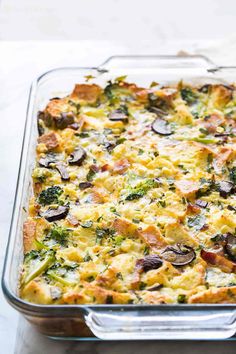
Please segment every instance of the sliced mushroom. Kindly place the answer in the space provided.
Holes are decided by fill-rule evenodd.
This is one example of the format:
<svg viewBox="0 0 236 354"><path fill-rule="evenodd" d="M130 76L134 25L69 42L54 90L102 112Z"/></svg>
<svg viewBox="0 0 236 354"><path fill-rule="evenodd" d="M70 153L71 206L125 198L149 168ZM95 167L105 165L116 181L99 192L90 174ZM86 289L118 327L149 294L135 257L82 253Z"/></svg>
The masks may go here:
<svg viewBox="0 0 236 354"><path fill-rule="evenodd" d="M110 141L106 139L104 139L103 144L105 148L106 148L108 152L110 152L115 148L116 144L114 141Z"/></svg>
<svg viewBox="0 0 236 354"><path fill-rule="evenodd" d="M166 136L173 134L173 132L169 123L165 120L161 118L156 118L156 119L152 124L152 130L156 133L161 135Z"/></svg>
<svg viewBox="0 0 236 354"><path fill-rule="evenodd" d="M49 168L51 163L56 163L58 160L58 156L56 154L50 153L48 154L44 157L39 159L39 165L46 168Z"/></svg>
<svg viewBox="0 0 236 354"><path fill-rule="evenodd" d="M219 184L219 192L221 197L225 198L234 192L234 184L232 182L226 181L220 181Z"/></svg>
<svg viewBox="0 0 236 354"><path fill-rule="evenodd" d="M66 164L63 162L58 162L55 164L55 168L57 169L61 176L61 178L63 181L67 181L70 180L69 174L68 173Z"/></svg>
<svg viewBox="0 0 236 354"><path fill-rule="evenodd" d="M156 285L146 288L147 291L157 291L161 289L162 287L163 289L163 284L156 284Z"/></svg>
<svg viewBox="0 0 236 354"><path fill-rule="evenodd" d="M228 233L226 237L226 242L225 249L230 258L234 261L236 261L236 237L234 236L230 233Z"/></svg>
<svg viewBox="0 0 236 354"><path fill-rule="evenodd" d="M196 205L201 208L206 208L208 204L208 202L200 199L198 199L197 201L196 199L195 205Z"/></svg>
<svg viewBox="0 0 236 354"><path fill-rule="evenodd" d="M202 86L197 90L200 92L204 93L208 93L209 89L212 85L208 84L206 84Z"/></svg>
<svg viewBox="0 0 236 354"><path fill-rule="evenodd" d="M151 106L148 110L153 113L154 113L160 118L168 114L168 113L161 109L157 107L153 106Z"/></svg>
<svg viewBox="0 0 236 354"><path fill-rule="evenodd" d="M81 190L85 190L85 189L93 187L93 184L90 182L81 182L80 184L79 182L79 187Z"/></svg>
<svg viewBox="0 0 236 354"><path fill-rule="evenodd" d="M62 113L61 113L60 117L55 117L55 125L57 129L63 129L67 128L70 124L73 124L75 120L75 116L73 112L64 112Z"/></svg>
<svg viewBox="0 0 236 354"><path fill-rule="evenodd" d="M109 114L109 119L112 121L121 121L125 123L129 122L128 121L128 117L127 113L122 109L120 108L118 109L117 109L113 111Z"/></svg>
<svg viewBox="0 0 236 354"><path fill-rule="evenodd" d="M77 147L74 151L75 152L71 153L69 160L68 159L69 164L81 166L82 163L85 159L87 155L85 150L81 147Z"/></svg>
<svg viewBox="0 0 236 354"><path fill-rule="evenodd" d="M80 126L77 122L75 122L73 123L69 125L68 124L68 128L75 130L77 130L81 127Z"/></svg>
<svg viewBox="0 0 236 354"><path fill-rule="evenodd" d="M59 206L55 208L50 207L50 208L43 212L40 212L40 216L45 218L47 221L52 222L57 220L64 219L67 215L69 211L69 207L67 206Z"/></svg>
<svg viewBox="0 0 236 354"><path fill-rule="evenodd" d="M161 253L161 257L165 260L171 263L172 265L177 266L181 266L186 265L190 263L194 260L196 256L195 251L191 247L183 245L178 245L174 247L170 246L167 246L163 252Z"/></svg>
<svg viewBox="0 0 236 354"><path fill-rule="evenodd" d="M230 206L232 205L228 205L227 208L228 210L236 212L236 207Z"/></svg>
<svg viewBox="0 0 236 354"><path fill-rule="evenodd" d="M145 272L146 272L153 269L157 269L162 266L163 262L158 255L149 255L141 259L137 260L136 265L136 267Z"/></svg>

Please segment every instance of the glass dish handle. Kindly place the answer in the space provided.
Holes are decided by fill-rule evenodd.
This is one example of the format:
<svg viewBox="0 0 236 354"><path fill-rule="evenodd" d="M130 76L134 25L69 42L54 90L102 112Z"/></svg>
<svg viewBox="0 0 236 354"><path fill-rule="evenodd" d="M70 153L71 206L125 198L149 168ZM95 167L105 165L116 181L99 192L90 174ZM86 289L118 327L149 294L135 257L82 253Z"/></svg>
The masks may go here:
<svg viewBox="0 0 236 354"><path fill-rule="evenodd" d="M149 310L143 309L139 311L124 310L98 311L89 309L85 319L87 325L96 337L105 340L152 340L159 339L163 340L178 339L186 340L187 339L225 339L233 336L236 332L236 312L229 309L225 309L221 311L218 310L210 312L196 310L176 311Z"/></svg>
<svg viewBox="0 0 236 354"><path fill-rule="evenodd" d="M205 56L201 55L192 55L185 54L181 55L147 55L137 56L133 55L127 56L113 56L109 58L96 69L101 72L112 70L121 69L127 70L130 69L140 69L144 70L146 69L150 70L157 69L165 70L182 68L187 69L200 69L205 70L216 71L218 68L210 59Z"/></svg>

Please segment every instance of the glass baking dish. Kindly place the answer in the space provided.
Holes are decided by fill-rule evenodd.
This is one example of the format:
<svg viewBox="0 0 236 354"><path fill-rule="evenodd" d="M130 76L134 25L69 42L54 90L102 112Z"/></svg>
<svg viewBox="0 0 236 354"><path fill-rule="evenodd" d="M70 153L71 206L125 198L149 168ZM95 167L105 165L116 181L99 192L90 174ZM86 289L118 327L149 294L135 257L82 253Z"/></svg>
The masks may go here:
<svg viewBox="0 0 236 354"><path fill-rule="evenodd" d="M46 102L52 97L65 95L71 92L75 83L81 83L86 81L86 76L91 75L95 78L91 81L103 86L107 81L119 76L127 75L127 81L147 86L153 81L165 84L176 82L182 79L186 82L198 84L211 83L227 83L236 80L236 67L217 67L205 57L199 56L118 56L109 58L104 64L96 68L60 68L47 72L33 82L29 99L19 173L13 213L2 281L3 292L11 305L21 313L44 334L56 338L97 338L110 340L179 339L223 339L231 337L236 333L236 304L212 305L185 304L173 305L72 305L38 305L26 302L18 297L18 281L20 266L23 259L23 247L22 226L27 214L28 201L32 191L31 174L35 159L35 149L37 138L37 128L36 113L45 106Z"/></svg>

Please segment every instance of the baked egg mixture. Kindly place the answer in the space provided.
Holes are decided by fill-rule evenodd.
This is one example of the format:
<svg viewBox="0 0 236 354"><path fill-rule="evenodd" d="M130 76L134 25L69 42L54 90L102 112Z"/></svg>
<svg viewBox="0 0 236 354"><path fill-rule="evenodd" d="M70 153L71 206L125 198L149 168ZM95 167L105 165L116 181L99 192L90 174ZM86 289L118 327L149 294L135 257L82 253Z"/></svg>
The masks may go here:
<svg viewBox="0 0 236 354"><path fill-rule="evenodd" d="M111 81L103 88L95 84L77 84L71 94L65 97L51 99L44 110L37 115L39 136L36 151L36 164L32 174L33 194L29 204L28 215L23 227L24 257L20 280L20 297L27 301L39 304L160 304L183 303L236 303L236 87L219 84L210 84L202 86L190 86L182 82L174 86L162 86L154 82L147 89L126 82L124 76Z"/></svg>

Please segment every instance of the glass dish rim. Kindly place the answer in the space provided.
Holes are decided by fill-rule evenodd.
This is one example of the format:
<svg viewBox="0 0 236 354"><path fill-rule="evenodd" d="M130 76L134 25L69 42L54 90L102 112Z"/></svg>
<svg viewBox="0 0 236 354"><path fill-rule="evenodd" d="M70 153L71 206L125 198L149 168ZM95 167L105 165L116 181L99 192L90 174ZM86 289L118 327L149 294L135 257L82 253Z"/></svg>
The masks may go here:
<svg viewBox="0 0 236 354"><path fill-rule="evenodd" d="M208 72L215 72L219 70L230 69L236 70L236 66L217 66L207 57L203 55L189 55L185 56L175 55L114 55L106 59L103 63L96 67L67 66L50 69L40 75L32 82L28 98L24 128L18 172L10 225L7 244L5 252L2 275L1 284L4 296L13 306L21 312L40 316L43 315L47 317L53 316L56 313L65 316L71 315L70 311L81 310L86 314L86 310L108 310L112 311L121 309L134 311L143 310L158 310L162 312L169 310L183 310L187 311L194 310L211 310L236 309L236 304L225 303L227 304L203 304L199 303L193 304L161 304L157 305L147 304L101 304L93 305L87 304L49 305L37 304L31 303L22 299L13 292L7 285L7 264L12 259L11 255L10 244L13 230L13 223L17 215L16 206L19 189L19 183L21 176L25 171L25 166L22 165L24 153L28 152L29 147L27 144L26 136L32 119L31 112L34 105L34 100L37 88L40 82L47 76L58 72L78 70L79 71L96 71L101 74L107 71L106 66L112 59L136 60L146 60L150 59L165 60L175 60L180 61L184 59L201 59L207 65L203 67Z"/></svg>

